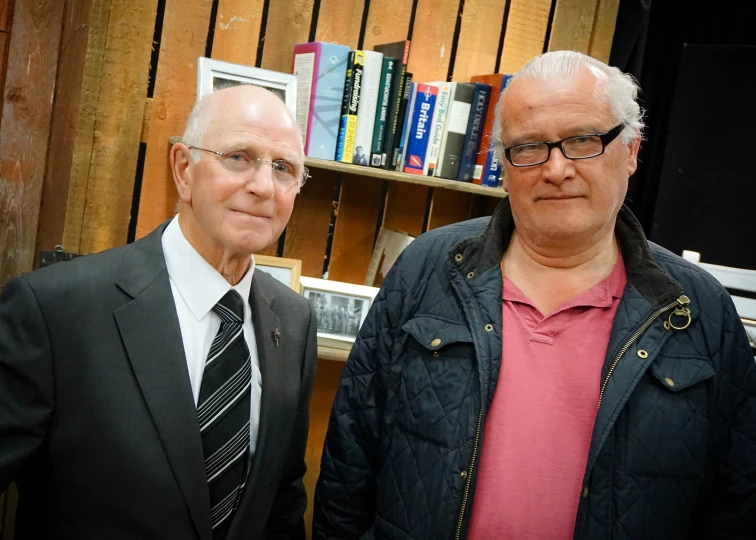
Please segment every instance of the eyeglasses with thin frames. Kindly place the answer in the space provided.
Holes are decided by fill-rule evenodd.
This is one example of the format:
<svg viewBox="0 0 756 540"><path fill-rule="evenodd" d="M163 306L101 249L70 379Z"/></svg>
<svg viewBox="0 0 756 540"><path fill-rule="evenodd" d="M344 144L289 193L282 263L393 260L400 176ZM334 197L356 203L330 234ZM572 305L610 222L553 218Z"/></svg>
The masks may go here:
<svg viewBox="0 0 756 540"><path fill-rule="evenodd" d="M515 167L526 167L539 165L548 161L553 148L559 148L565 158L573 160L589 159L603 154L607 146L618 137L625 127L625 123L620 123L605 133L576 135L554 142L537 142L515 145L503 148L504 154L508 161ZM496 141L503 146L502 140Z"/></svg>
<svg viewBox="0 0 756 540"><path fill-rule="evenodd" d="M252 169L258 169L263 164L268 164L272 169L274 178L279 185L287 191L295 187L302 187L311 176L307 167L300 165L296 165L286 160L280 159L271 161L251 155L247 150L241 149L227 152L223 152L202 148L192 145L186 145L188 149L207 152L219 157L223 166L232 173L241 174L247 173Z"/></svg>

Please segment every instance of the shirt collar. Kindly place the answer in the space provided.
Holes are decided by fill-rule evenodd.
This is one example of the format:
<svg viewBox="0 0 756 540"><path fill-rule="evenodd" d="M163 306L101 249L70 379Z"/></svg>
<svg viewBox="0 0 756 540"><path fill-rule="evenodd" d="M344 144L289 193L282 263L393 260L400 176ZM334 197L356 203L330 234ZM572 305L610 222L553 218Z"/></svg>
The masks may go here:
<svg viewBox="0 0 756 540"><path fill-rule="evenodd" d="M162 243L168 274L197 321L205 317L225 294L232 288L238 292L248 305L252 279L255 267L255 262L252 256L250 267L239 283L232 287L219 272L208 263L185 238L176 216L163 232Z"/></svg>

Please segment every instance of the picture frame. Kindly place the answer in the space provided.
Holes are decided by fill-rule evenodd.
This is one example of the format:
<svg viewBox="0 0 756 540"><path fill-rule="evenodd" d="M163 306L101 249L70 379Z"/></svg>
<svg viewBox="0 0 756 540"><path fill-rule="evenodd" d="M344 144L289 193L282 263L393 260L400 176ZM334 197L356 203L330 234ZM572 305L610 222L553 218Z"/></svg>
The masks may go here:
<svg viewBox="0 0 756 540"><path fill-rule="evenodd" d="M223 88L245 84L262 87L274 93L284 101L294 118L296 118L297 80L295 75L207 58L202 56L198 59L197 80L197 100L215 91Z"/></svg>
<svg viewBox="0 0 756 540"><path fill-rule="evenodd" d="M261 271L267 273L283 284L288 286L293 290L298 293L300 292L301 260L263 255L254 255L255 265L255 271Z"/></svg>
<svg viewBox="0 0 756 540"><path fill-rule="evenodd" d="M317 328L318 346L349 350L355 342L357 335L378 292L379 288L307 277L302 276L301 281L301 294L308 299L315 309L317 318Z"/></svg>

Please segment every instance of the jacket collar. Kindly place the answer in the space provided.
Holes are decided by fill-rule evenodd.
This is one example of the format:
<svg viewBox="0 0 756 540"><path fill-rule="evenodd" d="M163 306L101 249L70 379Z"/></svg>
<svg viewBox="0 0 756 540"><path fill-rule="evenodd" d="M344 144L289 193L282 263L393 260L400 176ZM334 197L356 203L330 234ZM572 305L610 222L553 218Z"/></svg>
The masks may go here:
<svg viewBox="0 0 756 540"><path fill-rule="evenodd" d="M615 233L621 248L629 285L633 285L651 306L658 306L666 303L682 294L683 289L681 285L660 267L654 258L642 228L630 209L623 205L618 215L615 227ZM479 276L499 264L515 227L509 198L505 198L498 205L485 231L479 236L465 238L453 246L448 252L453 262L458 260L458 255L462 255L461 259L455 263L464 275L472 271Z"/></svg>

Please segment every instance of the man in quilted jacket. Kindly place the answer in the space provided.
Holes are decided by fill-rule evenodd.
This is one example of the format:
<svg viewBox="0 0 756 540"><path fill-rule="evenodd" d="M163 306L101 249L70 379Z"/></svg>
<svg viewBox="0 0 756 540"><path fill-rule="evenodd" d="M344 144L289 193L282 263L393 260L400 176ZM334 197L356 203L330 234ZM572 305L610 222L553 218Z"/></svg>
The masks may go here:
<svg viewBox="0 0 756 540"><path fill-rule="evenodd" d="M358 539L414 540L489 539L756 539L756 364L730 295L708 274L646 239L637 220L623 204L629 179L635 170L643 126L634 79L581 53L561 51L535 58L515 75L498 104L494 134L508 194L491 217L460 223L424 234L406 249L387 277L349 356L333 407L315 496L314 537L319 540Z"/></svg>

